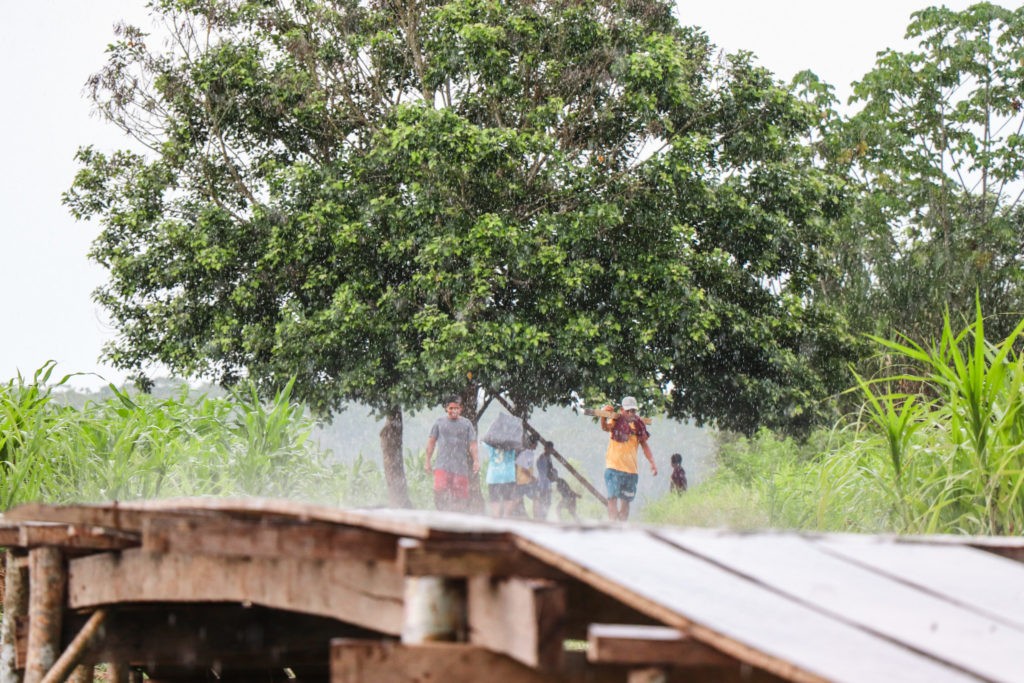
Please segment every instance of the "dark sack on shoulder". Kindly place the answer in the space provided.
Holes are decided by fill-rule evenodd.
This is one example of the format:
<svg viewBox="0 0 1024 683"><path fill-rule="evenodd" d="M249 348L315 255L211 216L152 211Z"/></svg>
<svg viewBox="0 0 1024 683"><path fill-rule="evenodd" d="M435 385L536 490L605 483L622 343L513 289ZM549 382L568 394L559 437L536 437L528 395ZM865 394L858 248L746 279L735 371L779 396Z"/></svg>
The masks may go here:
<svg viewBox="0 0 1024 683"><path fill-rule="evenodd" d="M496 448L508 450L519 450L523 448L524 443L524 430L522 420L505 413L499 413L497 418L487 431L482 440L487 444Z"/></svg>

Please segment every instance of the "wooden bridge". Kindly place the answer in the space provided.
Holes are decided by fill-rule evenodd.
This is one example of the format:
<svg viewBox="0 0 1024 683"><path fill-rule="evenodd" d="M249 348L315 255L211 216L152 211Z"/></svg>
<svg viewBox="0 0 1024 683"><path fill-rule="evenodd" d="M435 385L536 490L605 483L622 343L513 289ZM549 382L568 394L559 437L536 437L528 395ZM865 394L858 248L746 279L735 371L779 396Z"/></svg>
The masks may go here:
<svg viewBox="0 0 1024 683"><path fill-rule="evenodd" d="M727 532L614 525L564 526L450 514L388 510L348 510L269 500L190 499L130 504L17 507L0 521L0 544L8 549L0 654L0 683L93 679L95 663L109 680L202 681L206 680L459 683L487 679L504 683L708 681L1024 681L1024 539L866 537Z"/></svg>

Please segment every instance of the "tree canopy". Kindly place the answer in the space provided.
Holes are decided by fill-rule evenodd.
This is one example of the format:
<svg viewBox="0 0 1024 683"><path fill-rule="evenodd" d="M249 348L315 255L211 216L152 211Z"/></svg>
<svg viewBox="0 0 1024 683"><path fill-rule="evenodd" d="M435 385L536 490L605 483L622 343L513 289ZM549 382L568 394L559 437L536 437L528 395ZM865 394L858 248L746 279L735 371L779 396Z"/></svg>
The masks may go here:
<svg viewBox="0 0 1024 683"><path fill-rule="evenodd" d="M1024 271L1021 267L1021 245L1024 238L1021 203L1024 192L1024 71L1024 9L1009 10L990 3L979 3L960 13L937 6L914 13L906 34L917 48L881 52L874 68L854 85L855 113L831 128L834 161L851 169L851 187L863 187L841 238L848 246L840 280L826 280L833 296L845 300L850 319L859 328L885 337L898 332L919 339L939 336L947 310L956 324L973 320L976 292L985 310L996 314L987 324L1000 337L1009 334L1024 312Z"/></svg>
<svg viewBox="0 0 1024 683"><path fill-rule="evenodd" d="M441 0L153 0L166 43L123 25L89 91L100 112L144 145L144 151L79 150L81 169L64 201L75 215L103 226L90 255L110 272L96 297L110 313L119 335L105 352L114 365L142 373L151 362L229 383L245 375L269 391L295 376L294 391L322 412L354 399L386 411L423 408L470 384L506 394L525 409L584 398L635 393L672 415L749 432L761 425L799 429L813 419L822 398L837 388L849 344L840 319L809 294L834 247L832 224L844 211L842 178L815 163L809 138L820 112L782 87L746 53L719 57L701 30L679 26L668 3L652 0L513 1Z"/></svg>

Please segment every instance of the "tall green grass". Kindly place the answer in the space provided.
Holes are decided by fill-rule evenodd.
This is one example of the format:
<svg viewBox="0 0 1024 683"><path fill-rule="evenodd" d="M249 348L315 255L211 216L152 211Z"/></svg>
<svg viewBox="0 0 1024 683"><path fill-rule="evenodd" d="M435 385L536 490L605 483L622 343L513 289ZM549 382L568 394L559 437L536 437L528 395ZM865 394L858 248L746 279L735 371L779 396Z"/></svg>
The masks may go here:
<svg viewBox="0 0 1024 683"><path fill-rule="evenodd" d="M905 339L891 340L873 338L886 360L887 372L871 379L857 377L853 390L864 400L860 410L802 444L764 432L751 439L734 439L721 445L718 470L709 482L680 497L665 498L646 509L645 520L654 522L739 527L776 527L830 531L983 534L1021 534L1024 527L1024 358L1018 353L1024 321L1006 338L994 344L985 338L984 318L979 306L974 321L955 334L948 318L937 341L927 346Z"/></svg>
<svg viewBox="0 0 1024 683"><path fill-rule="evenodd" d="M111 388L115 395L109 400L90 402L80 409L63 405L52 392L70 379L66 376L51 384L54 366L48 363L29 380L20 375L0 388L0 508L5 509L25 501L79 502L201 495L290 497L331 503L376 504L384 485L372 464L358 460L354 467L334 463L308 439L314 425L291 395L292 385L286 386L268 402L262 402L251 388L224 397L190 396L186 386L178 396L162 399Z"/></svg>

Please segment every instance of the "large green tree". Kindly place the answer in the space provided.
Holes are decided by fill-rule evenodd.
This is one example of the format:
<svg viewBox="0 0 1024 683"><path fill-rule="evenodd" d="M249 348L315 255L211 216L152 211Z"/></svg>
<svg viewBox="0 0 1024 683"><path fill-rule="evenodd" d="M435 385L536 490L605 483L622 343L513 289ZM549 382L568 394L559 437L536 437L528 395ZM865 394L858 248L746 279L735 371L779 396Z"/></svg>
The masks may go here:
<svg viewBox="0 0 1024 683"><path fill-rule="evenodd" d="M1021 210L1024 175L1024 9L1011 10L981 2L959 13L940 6L914 13L906 33L917 49L881 52L874 68L853 86L856 113L833 128L833 160L850 168L863 190L847 223L841 277L823 280L828 295L848 301L850 318L859 329L886 336L897 332L921 339L939 334L945 310L956 320L971 321L978 292L983 308L994 316L987 324L997 336L1009 334L1024 313L1024 215Z"/></svg>
<svg viewBox="0 0 1024 683"><path fill-rule="evenodd" d="M671 414L739 429L805 424L837 380L832 363L845 349L840 325L806 296L821 264L817 249L830 243L829 223L841 209L839 182L812 163L805 138L816 115L743 54L717 60L704 33L679 26L666 3L654 0L513 1L159 0L150 4L171 38L158 50L139 29L122 26L105 68L91 81L91 95L100 112L148 148L107 154L86 146L78 153L82 167L65 200L76 217L98 218L103 228L90 254L111 273L96 297L109 310L119 335L106 351L115 365L142 372L155 360L185 375L205 375L229 382L246 375L268 390L295 375L295 392L325 413L350 400L365 402L388 418L386 463L394 500L401 500L401 413L436 404L444 394L478 386L509 396L523 410L582 397L639 393Z"/></svg>

